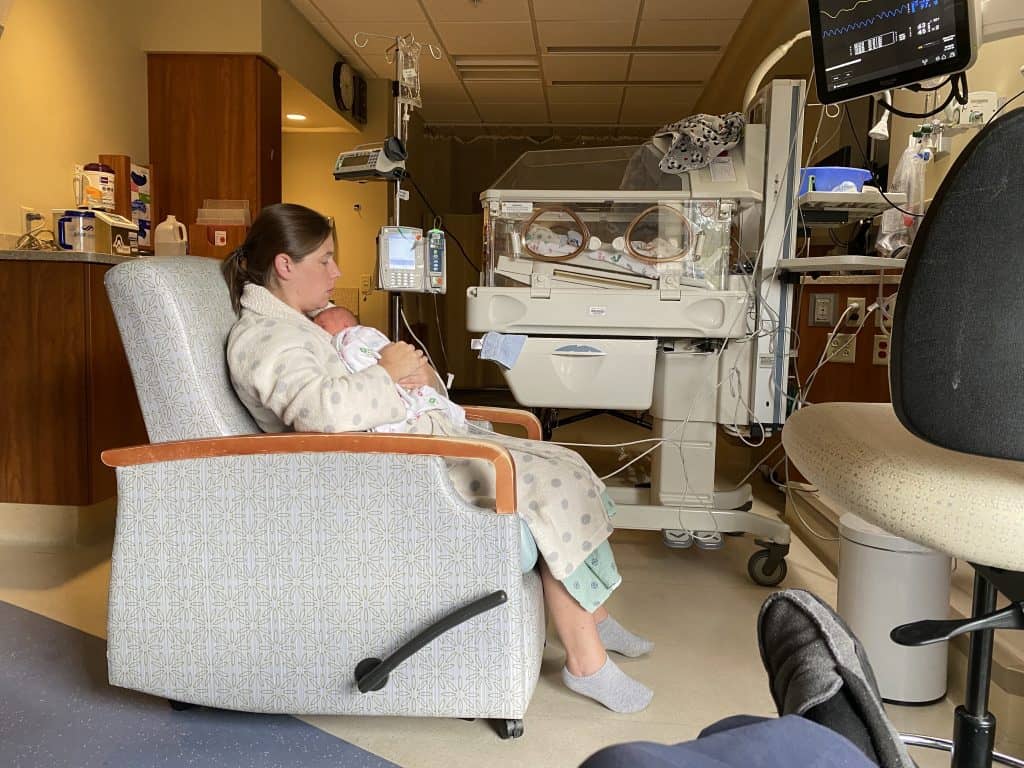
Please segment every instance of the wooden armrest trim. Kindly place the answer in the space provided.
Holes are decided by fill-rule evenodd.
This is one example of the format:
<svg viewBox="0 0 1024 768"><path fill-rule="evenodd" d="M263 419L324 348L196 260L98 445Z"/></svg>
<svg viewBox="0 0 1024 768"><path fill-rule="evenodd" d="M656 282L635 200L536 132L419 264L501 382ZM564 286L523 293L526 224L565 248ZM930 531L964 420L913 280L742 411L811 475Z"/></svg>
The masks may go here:
<svg viewBox="0 0 1024 768"><path fill-rule="evenodd" d="M512 424L522 426L526 431L528 439L537 440L542 440L542 429L540 421L533 413L524 410L485 406L463 406L468 419L489 421L493 423Z"/></svg>
<svg viewBox="0 0 1024 768"><path fill-rule="evenodd" d="M103 451L100 458L107 467L123 467L169 461L247 455L344 452L349 453L383 453L413 455L429 455L452 458L482 459L494 464L496 485L496 513L501 514L514 514L516 506L515 471L510 452L500 445L474 439L398 434L363 433L286 433L250 435L149 444Z"/></svg>

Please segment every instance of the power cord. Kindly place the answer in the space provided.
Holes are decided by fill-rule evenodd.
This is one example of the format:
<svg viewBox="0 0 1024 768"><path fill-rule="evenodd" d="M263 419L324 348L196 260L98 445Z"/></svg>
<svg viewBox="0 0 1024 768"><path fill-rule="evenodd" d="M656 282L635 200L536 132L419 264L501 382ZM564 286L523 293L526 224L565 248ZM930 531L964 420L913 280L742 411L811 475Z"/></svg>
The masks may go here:
<svg viewBox="0 0 1024 768"><path fill-rule="evenodd" d="M411 174L407 173L402 177L411 183L419 196L430 211L436 222L440 223L440 229L454 241L469 266L479 274L483 270L473 262L457 237L443 224L443 220L437 213L418 185L414 177Z"/></svg>
<svg viewBox="0 0 1024 768"><path fill-rule="evenodd" d="M950 85L950 92L945 101L933 110L926 113L913 113L901 110L888 103L884 98L878 102L882 108L899 117L918 120L932 117L942 112L955 100L962 105L968 102L968 90L966 73L962 72L947 78L946 82L934 88L927 88L920 86L911 90L936 90L947 83Z"/></svg>
<svg viewBox="0 0 1024 768"><path fill-rule="evenodd" d="M990 123L1013 102L1022 96L1024 96L1024 89L1012 97L1005 102L992 116L986 123L986 124Z"/></svg>

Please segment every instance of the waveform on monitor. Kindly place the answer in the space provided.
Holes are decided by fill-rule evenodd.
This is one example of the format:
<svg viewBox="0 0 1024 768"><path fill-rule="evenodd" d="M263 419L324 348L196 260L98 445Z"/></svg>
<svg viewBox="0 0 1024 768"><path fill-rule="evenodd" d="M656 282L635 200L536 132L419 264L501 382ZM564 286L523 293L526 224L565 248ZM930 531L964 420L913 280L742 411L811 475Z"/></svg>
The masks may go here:
<svg viewBox="0 0 1024 768"><path fill-rule="evenodd" d="M842 14L854 11L860 5L872 2L872 0L858 0L852 7L840 9L833 15L825 11L820 12L831 20L835 20Z"/></svg>
<svg viewBox="0 0 1024 768"><path fill-rule="evenodd" d="M822 34L825 38L835 37L870 28L878 22L900 17L908 14L912 14L932 8L939 4L939 0L909 0L894 8L884 10L863 19L829 29L823 29ZM837 17L844 11L852 11L856 6L835 13ZM870 0L861 0L861 2L870 2Z"/></svg>

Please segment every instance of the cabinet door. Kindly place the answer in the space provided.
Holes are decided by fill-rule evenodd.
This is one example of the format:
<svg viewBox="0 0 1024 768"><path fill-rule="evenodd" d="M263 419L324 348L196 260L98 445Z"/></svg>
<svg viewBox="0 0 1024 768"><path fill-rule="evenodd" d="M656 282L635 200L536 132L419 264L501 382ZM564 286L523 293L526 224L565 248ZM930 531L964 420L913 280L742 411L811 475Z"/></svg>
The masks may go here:
<svg viewBox="0 0 1024 768"><path fill-rule="evenodd" d="M256 55L187 54L149 54L148 63L150 159L160 171L154 178L160 218L172 213L185 224L194 223L204 199L247 199L254 217L263 206L280 200L280 76L269 64Z"/></svg>

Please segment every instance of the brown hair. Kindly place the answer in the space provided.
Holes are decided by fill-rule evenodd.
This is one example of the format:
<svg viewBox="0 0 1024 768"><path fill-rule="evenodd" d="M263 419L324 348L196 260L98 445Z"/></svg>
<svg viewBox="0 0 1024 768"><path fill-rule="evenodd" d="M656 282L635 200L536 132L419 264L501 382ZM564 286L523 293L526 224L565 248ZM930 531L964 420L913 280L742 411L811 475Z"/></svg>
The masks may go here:
<svg viewBox="0 0 1024 768"><path fill-rule="evenodd" d="M228 287L234 312L240 314L240 301L245 284L250 283L266 287L274 274L274 260L277 254L284 253L296 261L300 261L319 247L331 235L333 230L330 220L313 210L300 205L284 203L271 205L263 208L252 225L242 246L237 249L223 262L221 270Z"/></svg>

